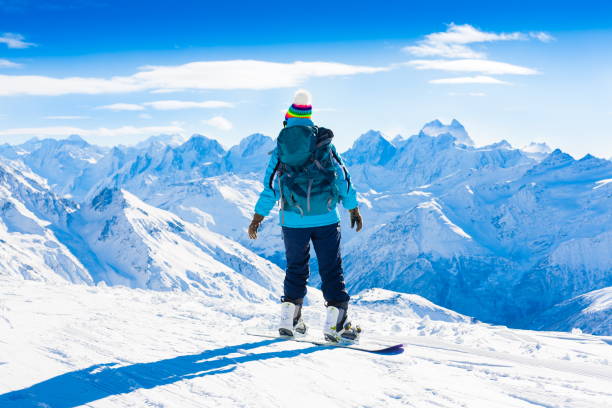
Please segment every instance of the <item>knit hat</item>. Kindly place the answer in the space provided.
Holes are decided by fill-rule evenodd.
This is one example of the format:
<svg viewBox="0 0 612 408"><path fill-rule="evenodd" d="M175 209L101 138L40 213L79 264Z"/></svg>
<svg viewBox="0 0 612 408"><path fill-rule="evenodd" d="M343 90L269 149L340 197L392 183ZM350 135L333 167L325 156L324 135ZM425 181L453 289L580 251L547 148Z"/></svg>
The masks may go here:
<svg viewBox="0 0 612 408"><path fill-rule="evenodd" d="M300 89L295 93L294 98L293 104L289 108L285 116L286 120L290 118L306 118L310 119L312 112L311 99L311 95L307 90Z"/></svg>

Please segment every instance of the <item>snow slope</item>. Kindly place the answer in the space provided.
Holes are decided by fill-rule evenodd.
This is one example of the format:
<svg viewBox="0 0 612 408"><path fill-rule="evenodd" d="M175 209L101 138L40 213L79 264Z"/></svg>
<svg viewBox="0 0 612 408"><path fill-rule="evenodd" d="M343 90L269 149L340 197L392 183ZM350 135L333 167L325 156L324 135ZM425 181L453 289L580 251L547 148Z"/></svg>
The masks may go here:
<svg viewBox="0 0 612 408"><path fill-rule="evenodd" d="M48 190L44 181L17 162L0 160L0 276L21 280L23 279L49 281L67 280L77 283L92 283L93 280L88 271L62 242L55 226L66 225L67 219L75 209L70 202L60 199Z"/></svg>
<svg viewBox="0 0 612 408"><path fill-rule="evenodd" d="M588 155L578 160L562 152L537 143L516 150L507 141L476 147L462 125L454 119L449 125L436 120L426 124L417 135L406 138L399 136L390 141L374 129L361 136L343 156L349 165L365 222L364 231L358 234L348 228L346 216L342 221L344 257L347 283L353 292L371 288L382 288L425 296L429 301L484 321L521 326L553 306L588 292L612 285L612 260L609 249L612 245L612 162ZM262 185L262 174L274 142L267 136L255 133L227 151L214 140L198 134L183 142L172 136L156 137L136 147L119 146L91 159L98 149L75 137L65 141L34 141L18 146L0 146L1 155L33 161L44 178L53 166L76 169L62 182L50 183L54 191L71 195L84 205L73 218L85 213L92 200L105 190L124 190L147 205L167 211L165 218L177 217L187 224L227 237L226 245L241 245L283 268L284 254L275 211L264 220L258 241L248 240L245 231ZM155 272L157 266L168 271L183 262L170 262L164 250L185 239L160 229L174 238L160 246L133 232L130 222L125 223L125 240L143 251L132 257L138 269L132 269L121 259L108 258L109 250L94 235L104 230L103 223L83 234L73 228L68 235L58 236L93 275L93 279L139 287L165 288L192 286L190 280ZM147 251L157 253L159 258L148 270ZM313 257L311 284L319 282ZM160 220L139 220L155 229ZM61 222L51 226L56 234L62 232ZM177 269L184 271L191 269L184 265Z"/></svg>
<svg viewBox="0 0 612 408"><path fill-rule="evenodd" d="M96 256L98 265L90 269L95 273L96 281L103 281L111 285L125 285L131 287L159 290L194 289L204 292L210 296L218 296L222 293L231 298L241 297L254 301L276 298L282 281L282 271L276 266L229 239L199 226L187 222L174 214L146 204L128 191L115 189L104 189L71 218L70 230L79 235Z"/></svg>
<svg viewBox="0 0 612 408"><path fill-rule="evenodd" d="M277 305L246 303L181 292L159 292L136 289L43 284L35 282L18 283L10 281L0 283L0 406L7 408L41 407L64 408L81 406L96 407L314 407L448 407L492 408L564 407L581 408L604 407L610 402L612 338L578 334L513 330L503 327L415 318L397 313L387 314L355 307L352 312L366 329L406 345L406 351L401 355L381 356L348 350L323 348L300 343L277 341L248 336L243 333L244 326L271 324L276 319ZM316 325L322 318L320 305L306 309L306 320Z"/></svg>
<svg viewBox="0 0 612 408"><path fill-rule="evenodd" d="M579 329L597 335L607 335L612 332L612 286L586 293L565 301L545 311L539 315L529 323L530 326L541 330L548 330L571 331L574 329Z"/></svg>
<svg viewBox="0 0 612 408"><path fill-rule="evenodd" d="M391 143L370 134L358 139L345 156L350 158L353 180L358 189L366 228L362 234L346 233L345 258L348 286L355 291L376 287L422 295L437 304L488 322L519 325L556 304L584 293L612 285L612 259L610 255L612 226L612 184L607 182L612 176L612 162L588 155L578 160L556 149L539 162L505 142L477 148L461 144L448 132L433 137L423 131L417 135L401 141L385 160L384 165L368 154L367 145L379 146Z"/></svg>

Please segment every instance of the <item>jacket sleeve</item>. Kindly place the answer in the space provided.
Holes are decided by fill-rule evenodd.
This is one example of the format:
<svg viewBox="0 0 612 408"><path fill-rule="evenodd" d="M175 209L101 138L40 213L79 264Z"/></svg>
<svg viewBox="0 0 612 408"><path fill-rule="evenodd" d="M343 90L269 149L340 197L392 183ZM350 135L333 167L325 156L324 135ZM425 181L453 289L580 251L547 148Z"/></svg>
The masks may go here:
<svg viewBox="0 0 612 408"><path fill-rule="evenodd" d="M278 157L276 147L272 153L266 170L263 182L264 187L255 206L255 212L263 216L268 216L278 199L279 191L274 192L270 187L270 178L278 162Z"/></svg>
<svg viewBox="0 0 612 408"><path fill-rule="evenodd" d="M331 148L334 155L339 159L340 163L334 160L337 175L336 184L340 194L340 200L344 208L348 210L354 209L358 206L357 195L352 183L350 181L350 175L341 157L337 152L335 147L332 143Z"/></svg>

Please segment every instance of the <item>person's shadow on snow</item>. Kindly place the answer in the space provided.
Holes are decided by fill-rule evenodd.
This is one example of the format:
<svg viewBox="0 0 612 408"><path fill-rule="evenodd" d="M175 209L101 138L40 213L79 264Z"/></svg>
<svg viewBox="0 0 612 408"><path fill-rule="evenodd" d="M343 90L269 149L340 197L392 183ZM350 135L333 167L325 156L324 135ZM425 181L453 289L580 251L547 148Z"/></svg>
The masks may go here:
<svg viewBox="0 0 612 408"><path fill-rule="evenodd" d="M186 355L153 362L119 366L115 363L97 364L84 369L66 373L33 385L27 388L0 395L0 407L6 408L13 407L25 408L30 407L71 408L83 405L109 396L127 393L143 388L148 389L188 379L210 375L229 373L235 369L237 364L274 358L289 358L325 349L315 346L301 349L252 353L243 351L269 345L282 340L272 339L221 348L191 355ZM238 357L227 357L234 353L241 353Z"/></svg>

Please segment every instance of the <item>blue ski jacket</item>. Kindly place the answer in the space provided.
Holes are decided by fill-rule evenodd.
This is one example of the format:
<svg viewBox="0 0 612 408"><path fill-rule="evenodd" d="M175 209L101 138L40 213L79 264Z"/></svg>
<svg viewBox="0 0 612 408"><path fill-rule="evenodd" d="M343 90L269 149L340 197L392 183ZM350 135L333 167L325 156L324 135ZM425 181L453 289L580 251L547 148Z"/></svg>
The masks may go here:
<svg viewBox="0 0 612 408"><path fill-rule="evenodd" d="M322 226L338 223L340 219L338 208L335 205L329 213L314 215L301 215L295 212L289 211L279 211L279 223L283 226L294 228L302 228ZM269 187L269 180L278 161L277 149L275 148L272 152L265 174L263 183L264 187L255 206L255 212L263 216L268 216L270 212L280 197ZM356 192L351 182L350 187L347 192L347 182L343 171L339 163L335 163L337 177L336 181L340 194L340 201L345 209L349 210L358 207ZM286 126L313 126L314 124L310 119L300 118L288 118ZM277 177L274 182L278 193L278 181ZM331 148L337 153L335 147L332 143ZM338 155L343 164L342 158ZM280 213L283 212L284 216Z"/></svg>

